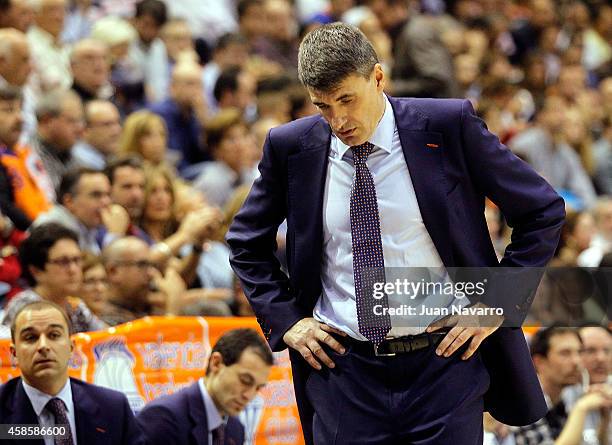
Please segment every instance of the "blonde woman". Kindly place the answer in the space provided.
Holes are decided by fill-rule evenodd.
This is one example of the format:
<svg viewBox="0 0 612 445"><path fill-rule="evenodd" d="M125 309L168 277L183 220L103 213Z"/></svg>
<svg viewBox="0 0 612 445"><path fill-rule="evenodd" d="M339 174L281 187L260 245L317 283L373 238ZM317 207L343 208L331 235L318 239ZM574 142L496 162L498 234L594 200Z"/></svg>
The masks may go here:
<svg viewBox="0 0 612 445"><path fill-rule="evenodd" d="M165 123L159 115L146 110L141 110L130 114L125 120L123 130L120 141L120 153L125 154L137 154L143 158L146 166L157 166L164 165L172 170L166 160L167 150L167 131Z"/></svg>

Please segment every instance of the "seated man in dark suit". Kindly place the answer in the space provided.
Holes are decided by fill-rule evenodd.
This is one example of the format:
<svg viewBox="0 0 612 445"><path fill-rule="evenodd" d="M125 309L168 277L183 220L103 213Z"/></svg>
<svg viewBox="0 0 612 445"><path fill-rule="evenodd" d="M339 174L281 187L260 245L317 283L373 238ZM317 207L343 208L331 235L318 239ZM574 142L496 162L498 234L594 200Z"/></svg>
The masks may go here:
<svg viewBox="0 0 612 445"><path fill-rule="evenodd" d="M11 353L17 361L22 376L11 380L0 386L0 424L38 424L42 427L47 427L64 425L69 427L63 436L10 441L2 443L25 445L75 445L79 444L96 445L140 445L144 442L125 396L119 392L99 387L68 377L68 364L73 347L70 337L70 323L66 314L58 305L46 300L26 304L17 314L11 326Z"/></svg>
<svg viewBox="0 0 612 445"><path fill-rule="evenodd" d="M137 420L144 433L149 445L239 445L244 443L244 428L236 417L267 382L273 361L272 353L262 337L253 329L236 329L226 333L220 338L212 349L205 377L200 379L195 383L169 396L162 397L150 403L139 413Z"/></svg>

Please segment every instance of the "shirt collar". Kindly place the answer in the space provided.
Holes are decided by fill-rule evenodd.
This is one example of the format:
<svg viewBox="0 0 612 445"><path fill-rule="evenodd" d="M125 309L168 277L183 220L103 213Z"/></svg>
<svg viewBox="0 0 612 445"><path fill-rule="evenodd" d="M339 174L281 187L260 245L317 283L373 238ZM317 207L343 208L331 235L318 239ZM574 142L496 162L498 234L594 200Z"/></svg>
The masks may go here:
<svg viewBox="0 0 612 445"><path fill-rule="evenodd" d="M385 102L385 109L383 115L369 140L372 144L388 153L391 153L394 133L396 129L395 119L391 105L386 95L384 93L383 95ZM332 133L332 139L335 143L338 154L342 158L350 148Z"/></svg>
<svg viewBox="0 0 612 445"><path fill-rule="evenodd" d="M209 432L211 432L223 424L227 423L227 416L222 417L219 412L211 397L206 388L205 383L203 378L200 378L198 382L199 386L205 406L207 419L208 427Z"/></svg>
<svg viewBox="0 0 612 445"><path fill-rule="evenodd" d="M21 380L25 391L37 416L40 417L43 410L49 401L54 398L58 398L62 400L66 407L68 413L73 412L74 407L70 382L69 377L64 386L57 395L50 395L39 390L28 384L22 379Z"/></svg>

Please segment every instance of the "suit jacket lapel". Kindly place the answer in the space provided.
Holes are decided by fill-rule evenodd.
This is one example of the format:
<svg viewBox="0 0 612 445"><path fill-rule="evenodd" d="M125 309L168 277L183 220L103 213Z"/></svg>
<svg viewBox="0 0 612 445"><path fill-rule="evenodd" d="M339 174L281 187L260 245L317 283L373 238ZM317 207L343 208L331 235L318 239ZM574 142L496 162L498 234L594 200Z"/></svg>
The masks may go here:
<svg viewBox="0 0 612 445"><path fill-rule="evenodd" d="M302 150L288 157L288 188L289 200L295 204L290 215L293 234L299 234L299 238L295 240L292 262L295 270L309 270L308 277L320 276L321 253L323 248L323 202L331 134L331 128L321 117L311 129L301 137ZM311 288L314 284L312 279L308 278L302 284ZM318 298L318 291L309 292L310 288L305 294L314 294Z"/></svg>
<svg viewBox="0 0 612 445"><path fill-rule="evenodd" d="M203 399L198 382L197 382L188 387L187 391L187 395L189 410L189 416L191 420L192 427L191 431L193 439L197 445L208 445L208 428L207 417Z"/></svg>
<svg viewBox="0 0 612 445"><path fill-rule="evenodd" d="M89 394L84 390L82 386L74 382L71 378L71 387L75 413L76 438L79 443L87 438L88 443L104 443L91 440L97 438L108 426L99 424L99 417L98 412L100 408L97 402L93 400Z"/></svg>
<svg viewBox="0 0 612 445"><path fill-rule="evenodd" d="M454 265L449 228L448 205L446 200L447 186L443 163L443 142L442 133L427 131L428 119L416 110L408 106L407 101L403 101L389 97L393 108L402 147L416 195L424 224L445 266L450 267Z"/></svg>
<svg viewBox="0 0 612 445"><path fill-rule="evenodd" d="M16 383L13 404L6 406L6 409L13 414L6 417L3 416L7 423L14 424L38 424L38 419L30 401L24 389L20 379ZM44 441L41 439L35 439L18 441L20 444L27 445L44 445Z"/></svg>

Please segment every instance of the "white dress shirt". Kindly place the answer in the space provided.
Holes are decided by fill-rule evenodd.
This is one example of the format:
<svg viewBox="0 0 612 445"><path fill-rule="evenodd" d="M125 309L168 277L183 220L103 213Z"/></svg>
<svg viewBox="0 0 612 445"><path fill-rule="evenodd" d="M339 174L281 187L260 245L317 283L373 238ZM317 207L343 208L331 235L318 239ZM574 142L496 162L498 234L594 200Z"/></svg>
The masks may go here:
<svg viewBox="0 0 612 445"><path fill-rule="evenodd" d="M72 397L70 378L57 395L53 396L40 391L29 385L22 379L21 381L27 395L38 418L39 425L43 427L51 427L55 425L55 416L46 407L47 403L54 398L60 398L65 404L72 435L74 445L77 445L74 405ZM55 445L54 439L50 436L44 438L44 445Z"/></svg>
<svg viewBox="0 0 612 445"><path fill-rule="evenodd" d="M391 104L385 95L385 111L369 141L376 146L366 161L375 185L379 212L384 261L386 268L426 267L434 269L440 276L445 277L445 270L441 259L424 224L402 148ZM351 148L332 135L323 204L323 226L322 293L313 311L314 318L338 329L359 340L366 340L358 331L353 269L352 241L350 221L350 195L355 171ZM388 336L413 335L424 331L431 322L440 317L432 316L395 316L391 317L392 329ZM448 307L455 301L454 297L430 296L423 303L437 307ZM393 302L403 302L403 296L389 295L390 307L397 307ZM387 282L391 281L387 275Z"/></svg>
<svg viewBox="0 0 612 445"><path fill-rule="evenodd" d="M227 418L222 417L217 409L215 404L207 390L203 378L200 378L198 383L205 407L207 419L208 429L208 439L207 443L211 445L213 444L212 439L212 431L222 425L227 423Z"/></svg>

